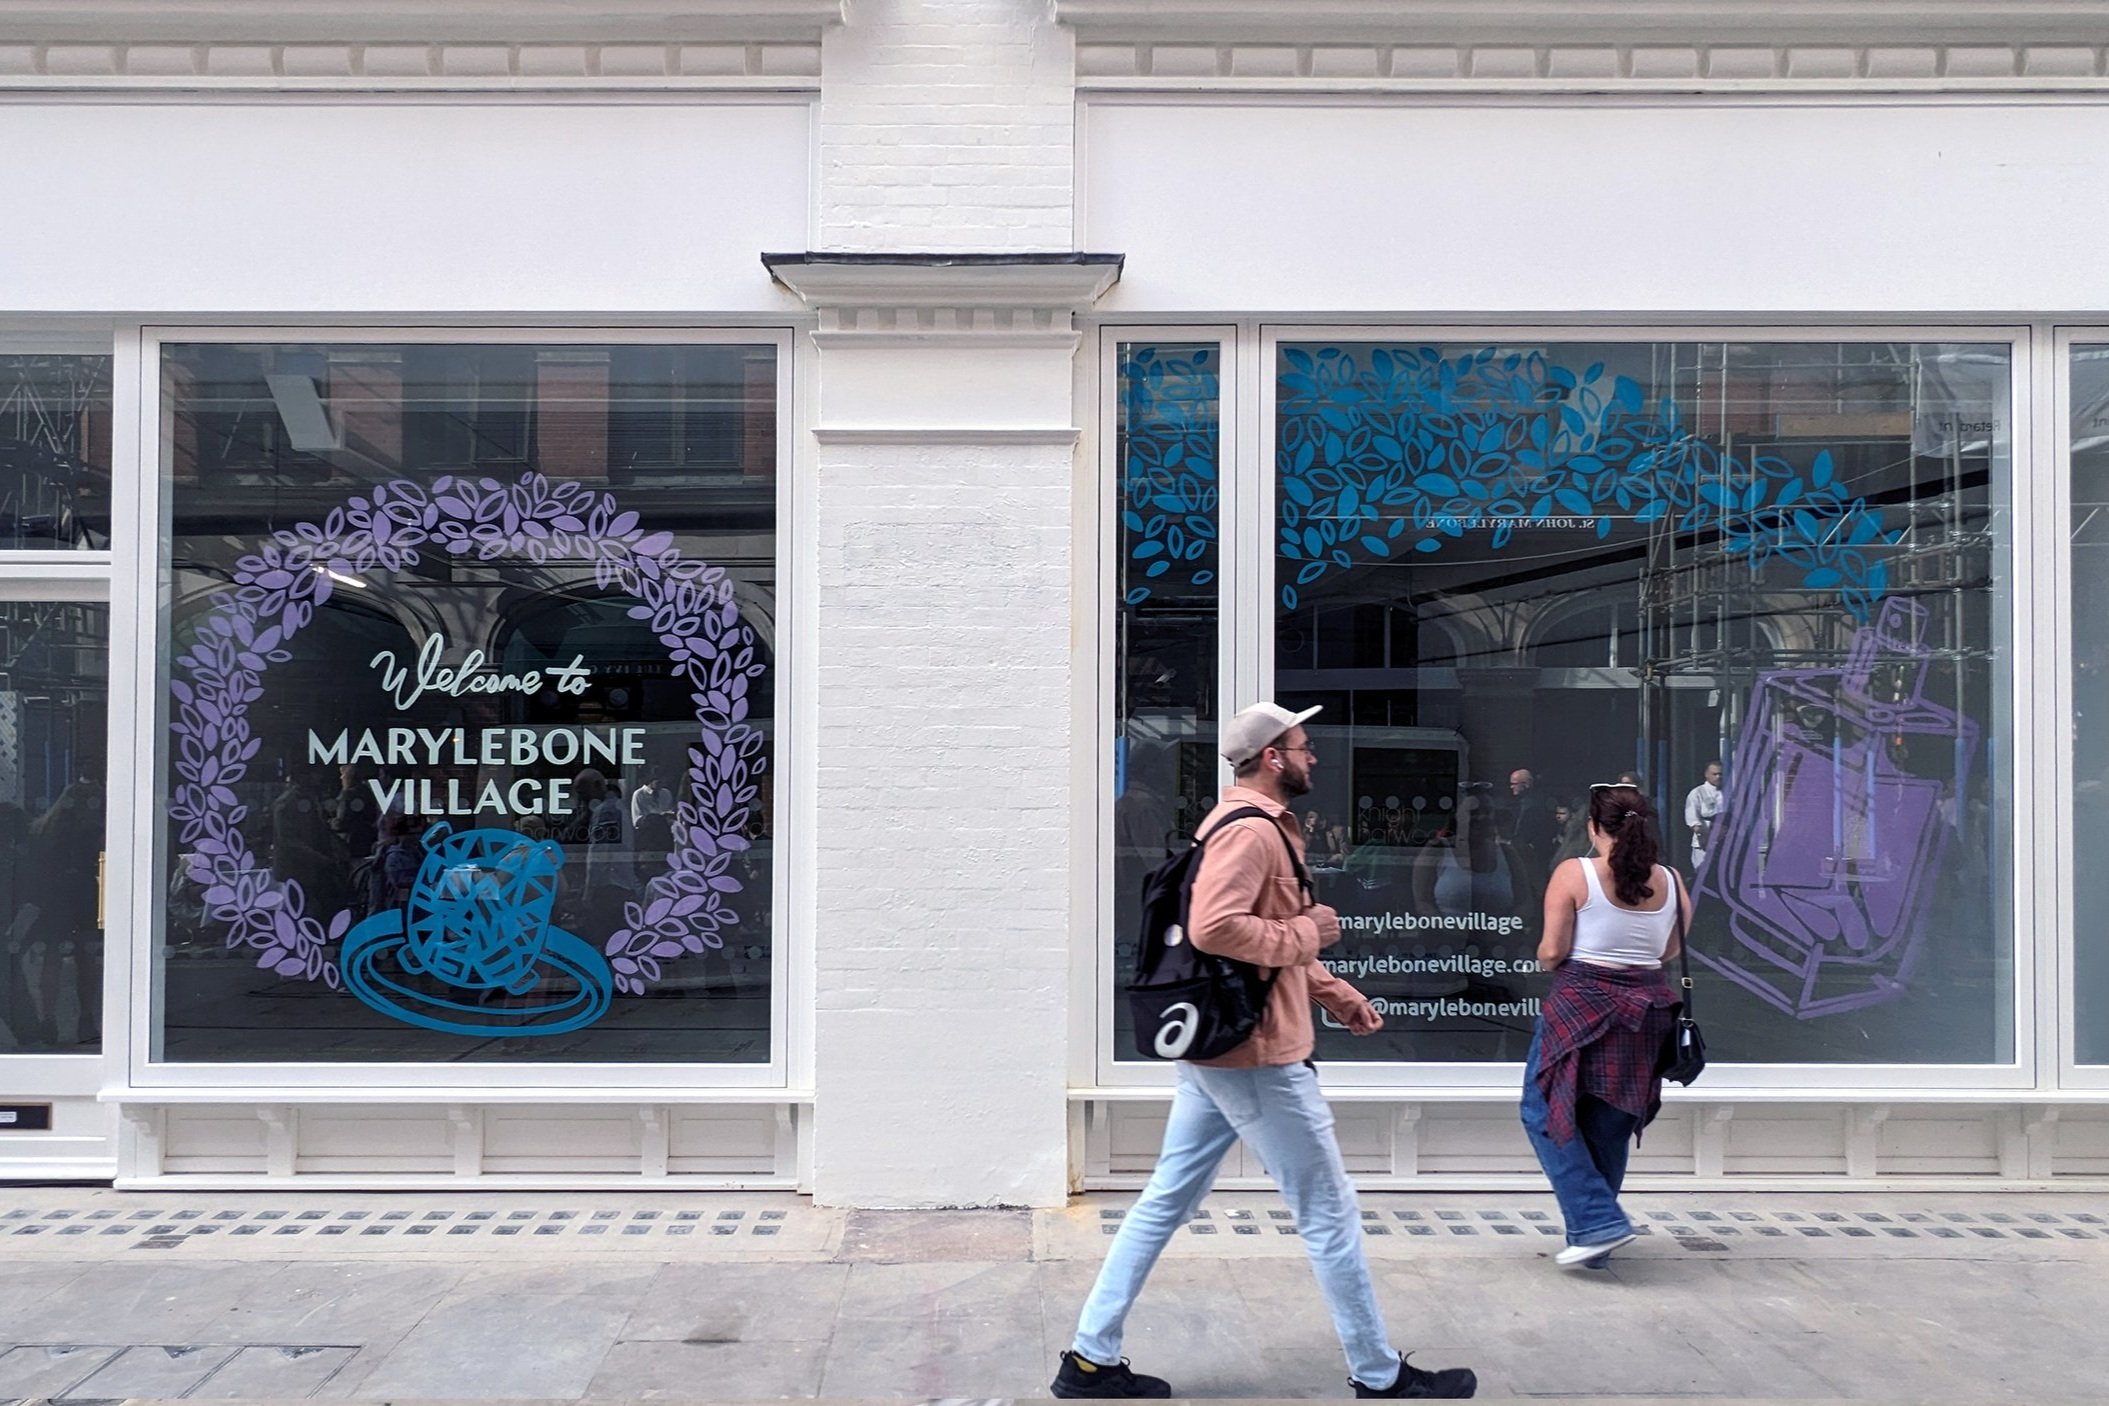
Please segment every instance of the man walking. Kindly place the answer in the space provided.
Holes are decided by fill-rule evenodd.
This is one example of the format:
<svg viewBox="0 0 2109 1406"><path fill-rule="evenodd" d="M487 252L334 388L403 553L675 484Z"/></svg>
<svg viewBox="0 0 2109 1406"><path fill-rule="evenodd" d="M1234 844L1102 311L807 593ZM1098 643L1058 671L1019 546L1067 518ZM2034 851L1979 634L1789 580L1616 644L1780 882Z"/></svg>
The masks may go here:
<svg viewBox="0 0 2109 1406"><path fill-rule="evenodd" d="M1695 875L1710 851L1712 831L1726 798L1722 789L1723 769L1720 761L1713 761L1705 766L1701 782L1687 793L1684 810L1685 822L1690 835L1690 864Z"/></svg>
<svg viewBox="0 0 2109 1406"><path fill-rule="evenodd" d="M1221 749L1237 779L1196 834L1206 842L1191 891L1188 938L1199 949L1276 971L1263 1018L1248 1041L1209 1061L1177 1063L1177 1086L1160 1156L1148 1185L1122 1222L1052 1386L1055 1398L1169 1397L1167 1381L1131 1371L1120 1355L1124 1320L1161 1251L1209 1192L1222 1158L1240 1137L1255 1151L1287 1200L1345 1351L1356 1397L1467 1398L1477 1389L1470 1369L1421 1370L1395 1350L1382 1323L1364 1253L1360 1214L1310 1058L1315 1042L1310 1007L1314 1000L1357 1036L1379 1030L1383 1018L1353 986L1324 970L1316 954L1340 938L1335 910L1313 902L1289 853L1303 854L1302 834L1286 802L1309 791L1316 758L1302 726L1319 708L1296 713L1262 702L1235 715L1222 729ZM1256 806L1271 819L1242 818L1213 833L1223 814Z"/></svg>
<svg viewBox="0 0 2109 1406"><path fill-rule="evenodd" d="M1510 799L1501 814L1503 835L1517 851L1529 859L1542 884L1546 857L1559 840L1558 832L1552 818L1552 808L1542 795L1536 792L1534 775L1528 768L1518 768L1509 775Z"/></svg>

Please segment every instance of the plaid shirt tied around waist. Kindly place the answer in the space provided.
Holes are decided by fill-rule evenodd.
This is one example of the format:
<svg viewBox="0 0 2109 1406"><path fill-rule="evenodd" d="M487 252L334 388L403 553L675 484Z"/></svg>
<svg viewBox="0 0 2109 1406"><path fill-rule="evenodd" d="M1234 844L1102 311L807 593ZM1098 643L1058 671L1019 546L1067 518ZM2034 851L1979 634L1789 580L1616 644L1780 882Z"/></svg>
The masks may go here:
<svg viewBox="0 0 2109 1406"><path fill-rule="evenodd" d="M1655 1070L1681 1003L1660 968L1617 968L1570 960L1561 965L1541 1009L1537 1079L1548 1106L1548 1134L1562 1146L1576 1136L1576 1104L1584 1092L1636 1118L1643 1129L1655 1116L1661 1105L1661 1079Z"/></svg>

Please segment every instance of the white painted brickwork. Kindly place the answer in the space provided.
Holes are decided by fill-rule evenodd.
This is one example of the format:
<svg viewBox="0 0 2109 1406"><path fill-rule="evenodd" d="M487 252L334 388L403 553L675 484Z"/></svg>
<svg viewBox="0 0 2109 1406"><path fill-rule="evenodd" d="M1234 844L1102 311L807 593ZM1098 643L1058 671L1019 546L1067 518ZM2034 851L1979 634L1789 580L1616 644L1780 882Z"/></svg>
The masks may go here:
<svg viewBox="0 0 2109 1406"><path fill-rule="evenodd" d="M1052 23L1047 0L857 0L847 25L828 30L823 47L817 247L845 251L1043 251L1073 248L1074 47L1070 31Z"/></svg>
<svg viewBox="0 0 2109 1406"><path fill-rule="evenodd" d="M1066 1187L1064 1086L1069 929L1070 450L1052 446L944 447L849 445L824 450L819 511L818 1093L829 1112L816 1126L815 1189L821 1200L873 1206L1058 1203Z"/></svg>

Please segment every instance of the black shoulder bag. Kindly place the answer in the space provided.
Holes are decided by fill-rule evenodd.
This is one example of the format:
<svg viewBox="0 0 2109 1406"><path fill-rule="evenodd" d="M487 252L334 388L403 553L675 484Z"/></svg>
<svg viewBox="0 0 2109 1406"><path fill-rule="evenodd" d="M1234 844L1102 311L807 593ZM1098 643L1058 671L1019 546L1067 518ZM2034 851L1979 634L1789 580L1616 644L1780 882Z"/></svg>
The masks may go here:
<svg viewBox="0 0 2109 1406"><path fill-rule="evenodd" d="M1146 1058L1199 1060L1220 1056L1248 1040L1262 1018L1274 981L1274 971L1197 949L1186 937L1191 890L1205 843L1233 822L1252 817L1263 818L1279 837L1308 900L1312 891L1309 876L1285 833L1266 811L1250 805L1230 812L1188 849L1144 877L1141 934L1135 977L1125 986L1137 1052Z"/></svg>
<svg viewBox="0 0 2109 1406"><path fill-rule="evenodd" d="M1691 978L1681 879L1672 867L1665 865L1673 880L1673 901L1675 905L1674 934L1679 947L1680 979L1680 998L1673 1027L1666 1038L1656 1070L1663 1079L1688 1087L1700 1076L1706 1065L1705 1041L1692 1013L1693 982Z"/></svg>

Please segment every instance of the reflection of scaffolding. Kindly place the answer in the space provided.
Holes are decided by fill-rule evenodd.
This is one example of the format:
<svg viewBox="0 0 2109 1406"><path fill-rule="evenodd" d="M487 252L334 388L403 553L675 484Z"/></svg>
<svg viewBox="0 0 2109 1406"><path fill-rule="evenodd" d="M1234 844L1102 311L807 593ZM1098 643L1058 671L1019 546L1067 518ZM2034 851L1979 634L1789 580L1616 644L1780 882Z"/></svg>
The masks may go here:
<svg viewBox="0 0 2109 1406"><path fill-rule="evenodd" d="M82 520L79 509L91 499L106 498L106 471L96 471L88 462L107 446L94 445L91 421L97 415L107 425L108 358L64 355L38 356L0 355L0 539L17 546L72 545L107 547L107 537Z"/></svg>
<svg viewBox="0 0 2109 1406"><path fill-rule="evenodd" d="M1916 345L1903 358L1890 364L1849 364L1835 347L1836 360L1776 363L1766 368L1776 382L1831 383L1827 392L1803 392L1790 406L1762 406L1770 426L1733 402L1725 348L1701 348L1723 358L1716 366L1667 367L1666 383L1697 374L1716 394L1699 421L1723 451L1713 462L1713 483L1730 502L1740 502L1758 475L1756 456L1791 446L1827 449L1851 461L1856 449L1894 456L1855 474L1870 503L1901 540L1869 548L1887 567L1887 595L1915 598L1932 608L1924 653L1954 681L1956 712L1968 715L1969 664L1991 659L1995 624L1987 614L1974 628L1968 597L1990 588L1995 536L1990 519L1992 434L1974 443L1953 420L1939 427L1936 444L1917 443L1920 418L1908 411L1869 411L1864 388L1851 386L1854 374L1896 377L1895 394L1923 408L1931 369ZM1696 541L1668 515L1652 524L1639 588L1641 750L1653 772L1702 764L1707 759L1672 755L1673 746L1700 740L1676 735L1668 696L1672 688L1708 687L1718 698L1718 736L1702 746L1725 760L1741 725L1743 707L1760 674L1778 670L1842 666L1857 622L1833 590L1806 587L1797 568L1778 560L1758 567L1748 555L1731 553L1719 524L1700 531ZM1683 347L1662 349L1673 361Z"/></svg>

